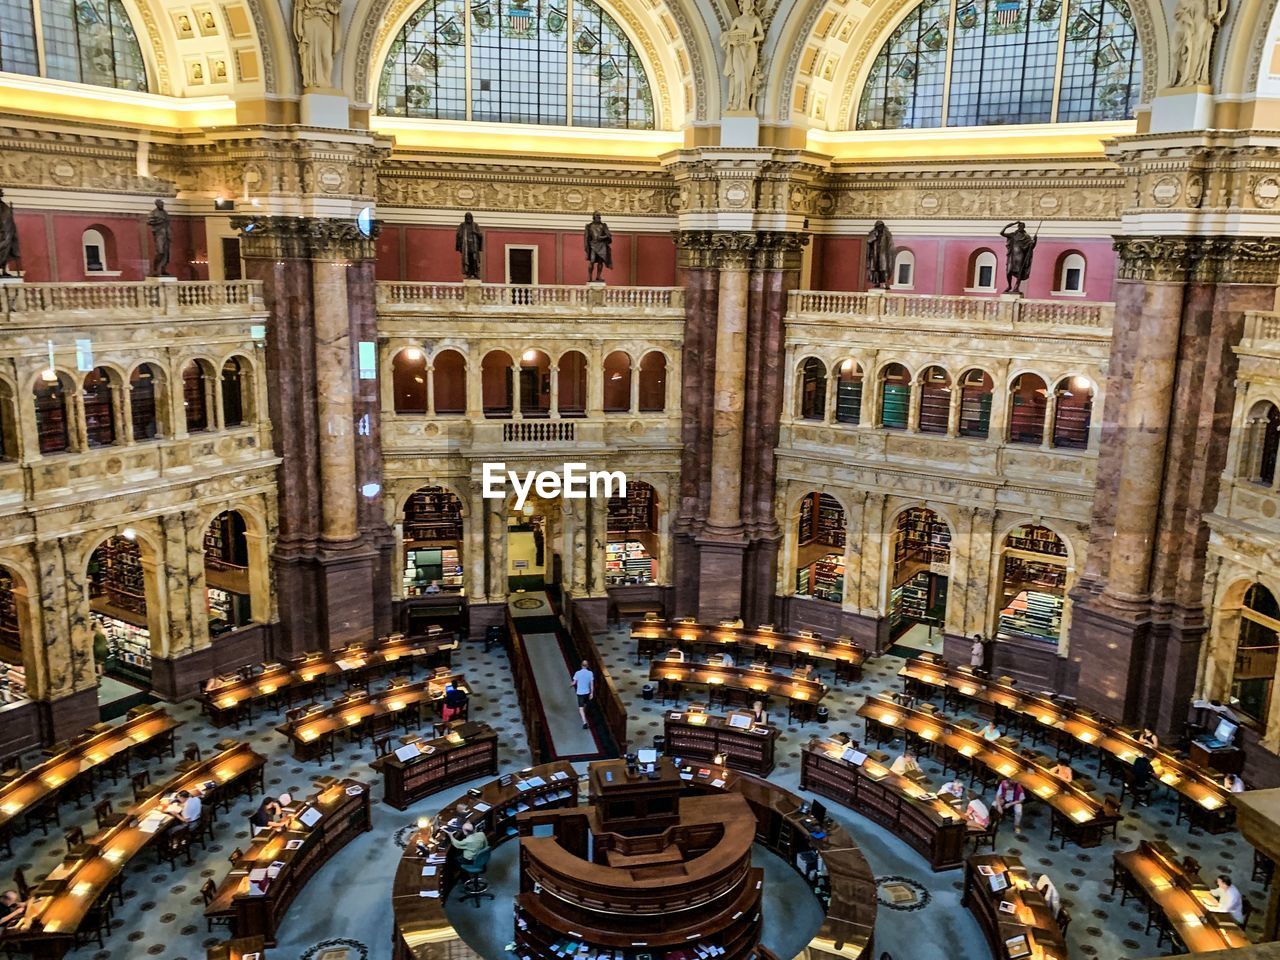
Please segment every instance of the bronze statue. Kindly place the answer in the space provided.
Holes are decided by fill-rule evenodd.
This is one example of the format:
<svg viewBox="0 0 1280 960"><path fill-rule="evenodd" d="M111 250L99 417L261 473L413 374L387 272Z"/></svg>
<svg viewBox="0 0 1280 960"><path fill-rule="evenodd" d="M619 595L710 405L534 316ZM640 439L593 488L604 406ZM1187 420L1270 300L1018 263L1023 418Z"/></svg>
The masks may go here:
<svg viewBox="0 0 1280 960"><path fill-rule="evenodd" d="M600 213L596 212L584 230L584 244L588 266L588 282L594 281L603 282L602 272L605 267L612 269L611 247L613 238L608 226L602 221Z"/></svg>
<svg viewBox="0 0 1280 960"><path fill-rule="evenodd" d="M866 265L868 287L888 289L892 280L894 253L892 235L882 220L877 220L867 236Z"/></svg>
<svg viewBox="0 0 1280 960"><path fill-rule="evenodd" d="M12 275L8 273L9 262L20 261L19 239L12 205L3 201L3 190L0 190L0 277L7 277Z"/></svg>
<svg viewBox="0 0 1280 960"><path fill-rule="evenodd" d="M171 249L171 229L170 216L165 209L163 200L156 199L155 208L149 216L147 222L151 230L155 249L149 276L158 277L170 276L167 272Z"/></svg>
<svg viewBox="0 0 1280 960"><path fill-rule="evenodd" d="M1020 292L1020 283L1029 277L1037 238L1029 235L1025 229L1025 222L1019 221L1005 225L1000 234L1006 239L1006 271L1007 287L1005 293Z"/></svg>
<svg viewBox="0 0 1280 960"><path fill-rule="evenodd" d="M474 221L473 215L468 211L456 231L455 250L461 254L461 268L464 279L480 280L481 263L480 254L483 248L483 236Z"/></svg>

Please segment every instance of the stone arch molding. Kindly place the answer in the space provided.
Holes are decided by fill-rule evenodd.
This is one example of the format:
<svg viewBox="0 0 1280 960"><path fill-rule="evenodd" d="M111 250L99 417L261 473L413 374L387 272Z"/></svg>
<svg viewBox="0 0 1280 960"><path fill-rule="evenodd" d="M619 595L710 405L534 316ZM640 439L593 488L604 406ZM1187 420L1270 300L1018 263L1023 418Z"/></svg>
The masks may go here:
<svg viewBox="0 0 1280 960"><path fill-rule="evenodd" d="M795 3L778 33L774 57L776 63L785 51L786 63L770 72L764 95L764 114L784 123L802 119L809 127L834 131L850 130L855 120L857 102L877 52L895 28L919 5L919 0L893 0L861 6L842 0L817 0L813 4ZM1169 24L1160 0L1128 0L1143 55L1142 104L1149 104L1160 88L1167 85L1169 74ZM1276 4L1277 0L1245 0L1259 6Z"/></svg>
<svg viewBox="0 0 1280 960"><path fill-rule="evenodd" d="M658 130L678 130L695 117L700 120L719 108L719 87L713 43L694 0L596 0L622 27L640 55L653 86ZM358 0L345 32L356 40L346 46L341 59L339 85L357 105L368 106L375 102L382 67L395 36L424 0ZM713 75L707 77L708 63Z"/></svg>

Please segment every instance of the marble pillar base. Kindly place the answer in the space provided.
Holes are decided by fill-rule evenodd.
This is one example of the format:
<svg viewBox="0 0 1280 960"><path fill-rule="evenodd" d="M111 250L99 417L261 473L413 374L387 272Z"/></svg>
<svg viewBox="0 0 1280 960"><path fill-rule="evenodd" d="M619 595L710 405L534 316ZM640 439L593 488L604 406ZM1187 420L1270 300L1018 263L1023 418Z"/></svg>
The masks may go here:
<svg viewBox="0 0 1280 960"><path fill-rule="evenodd" d="M779 552L779 542L775 538L750 541L744 559L743 588L743 619L747 626L776 622L778 616L775 598Z"/></svg>
<svg viewBox="0 0 1280 960"><path fill-rule="evenodd" d="M696 543L699 552L697 618L703 623L715 623L722 619L737 619L742 616L742 581L746 544L700 539Z"/></svg>
<svg viewBox="0 0 1280 960"><path fill-rule="evenodd" d="M1017 681L1020 687L1031 690L1049 690L1073 694L1078 687L1078 665L1067 658L1058 655L1056 647L1033 640L1000 639L989 645L987 669L994 675L1010 676ZM969 663L972 640L961 635L945 634L943 656L953 663L964 664Z"/></svg>
<svg viewBox="0 0 1280 960"><path fill-rule="evenodd" d="M78 735L88 727L99 722L99 712L97 686L50 701L37 701L40 741L47 745Z"/></svg>
<svg viewBox="0 0 1280 960"><path fill-rule="evenodd" d="M174 658L154 657L152 661L152 687L157 696L168 701L177 701L197 695L205 681L214 675L233 672L243 666L262 663L270 659L269 640L271 633L271 625L253 624L211 639L211 646Z"/></svg>
<svg viewBox="0 0 1280 960"><path fill-rule="evenodd" d="M697 544L693 536L687 533L675 533L672 538L673 562L672 561L673 583L669 616L678 617L696 616L698 609L699 575L699 552Z"/></svg>
<svg viewBox="0 0 1280 960"><path fill-rule="evenodd" d="M0 758L8 758L41 745L41 715L43 704L37 702L27 701L22 703L5 707L3 714L4 722L0 727Z"/></svg>
<svg viewBox="0 0 1280 960"><path fill-rule="evenodd" d="M599 597L567 598L566 611L567 615L577 614L585 625L593 635L607 631L608 623L609 597Z"/></svg>
<svg viewBox="0 0 1280 960"><path fill-rule="evenodd" d="M377 552L357 542L352 549L340 551L328 548L314 556L278 556L273 559L281 620L272 653L278 658L295 657L307 651L332 649L357 641L369 641L376 633L375 605L389 605L388 594L375 592Z"/></svg>
<svg viewBox="0 0 1280 960"><path fill-rule="evenodd" d="M847 636L868 652L878 651L877 640L879 633L877 618L865 616L856 612L842 609L840 604L808 597L787 596L775 598L778 614L777 626L786 631L812 630L827 638Z"/></svg>
<svg viewBox="0 0 1280 960"><path fill-rule="evenodd" d="M483 640L488 627L492 625L502 625L505 621L507 608L505 603L470 602L467 607L468 619L468 638L472 640Z"/></svg>
<svg viewBox="0 0 1280 960"><path fill-rule="evenodd" d="M1140 724L1141 665L1147 661L1153 626L1148 612L1140 609L1118 610L1099 595L1073 604L1070 659L1078 668L1078 679L1073 694L1081 705L1130 725Z"/></svg>

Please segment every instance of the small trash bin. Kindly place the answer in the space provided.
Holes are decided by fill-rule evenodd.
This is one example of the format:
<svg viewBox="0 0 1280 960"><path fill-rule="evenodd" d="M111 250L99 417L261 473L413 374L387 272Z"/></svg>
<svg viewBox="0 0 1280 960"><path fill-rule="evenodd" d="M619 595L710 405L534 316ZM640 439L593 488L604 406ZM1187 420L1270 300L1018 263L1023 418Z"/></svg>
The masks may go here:
<svg viewBox="0 0 1280 960"><path fill-rule="evenodd" d="M655 691L655 686L651 683L645 683L642 688L642 698L647 701L651 701L654 699Z"/></svg>
<svg viewBox="0 0 1280 960"><path fill-rule="evenodd" d="M816 710L816 722L821 725L827 724L829 717L829 711L825 706L819 705Z"/></svg>
<svg viewBox="0 0 1280 960"><path fill-rule="evenodd" d="M665 749L665 735L654 735L653 742L653 749L660 754L664 753Z"/></svg>

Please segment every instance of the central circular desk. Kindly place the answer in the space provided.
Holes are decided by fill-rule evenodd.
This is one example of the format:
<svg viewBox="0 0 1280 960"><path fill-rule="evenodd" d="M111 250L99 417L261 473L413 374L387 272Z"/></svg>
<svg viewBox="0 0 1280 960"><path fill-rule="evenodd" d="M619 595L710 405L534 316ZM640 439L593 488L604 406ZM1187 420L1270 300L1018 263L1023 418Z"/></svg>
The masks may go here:
<svg viewBox="0 0 1280 960"><path fill-rule="evenodd" d="M579 776L569 763L559 761L504 775L449 802L408 840L393 883L394 960L480 960L451 923L443 904L460 877L454 850L442 856L429 852L433 824L465 820L486 831L493 847L520 835L516 817L529 810L547 811L579 805ZM870 960L877 903L874 875L856 843L843 827L829 823L823 837L814 837L819 827L804 815L800 797L757 777L723 768L697 765L680 772L685 797L733 794L745 801L755 819L755 839L802 874L825 910L824 922L800 955L808 958ZM655 945L652 949L640 945L624 952L629 956L647 955L659 960L665 951ZM764 960L773 956L761 946L756 953ZM785 922L785 918L773 917L772 922Z"/></svg>

